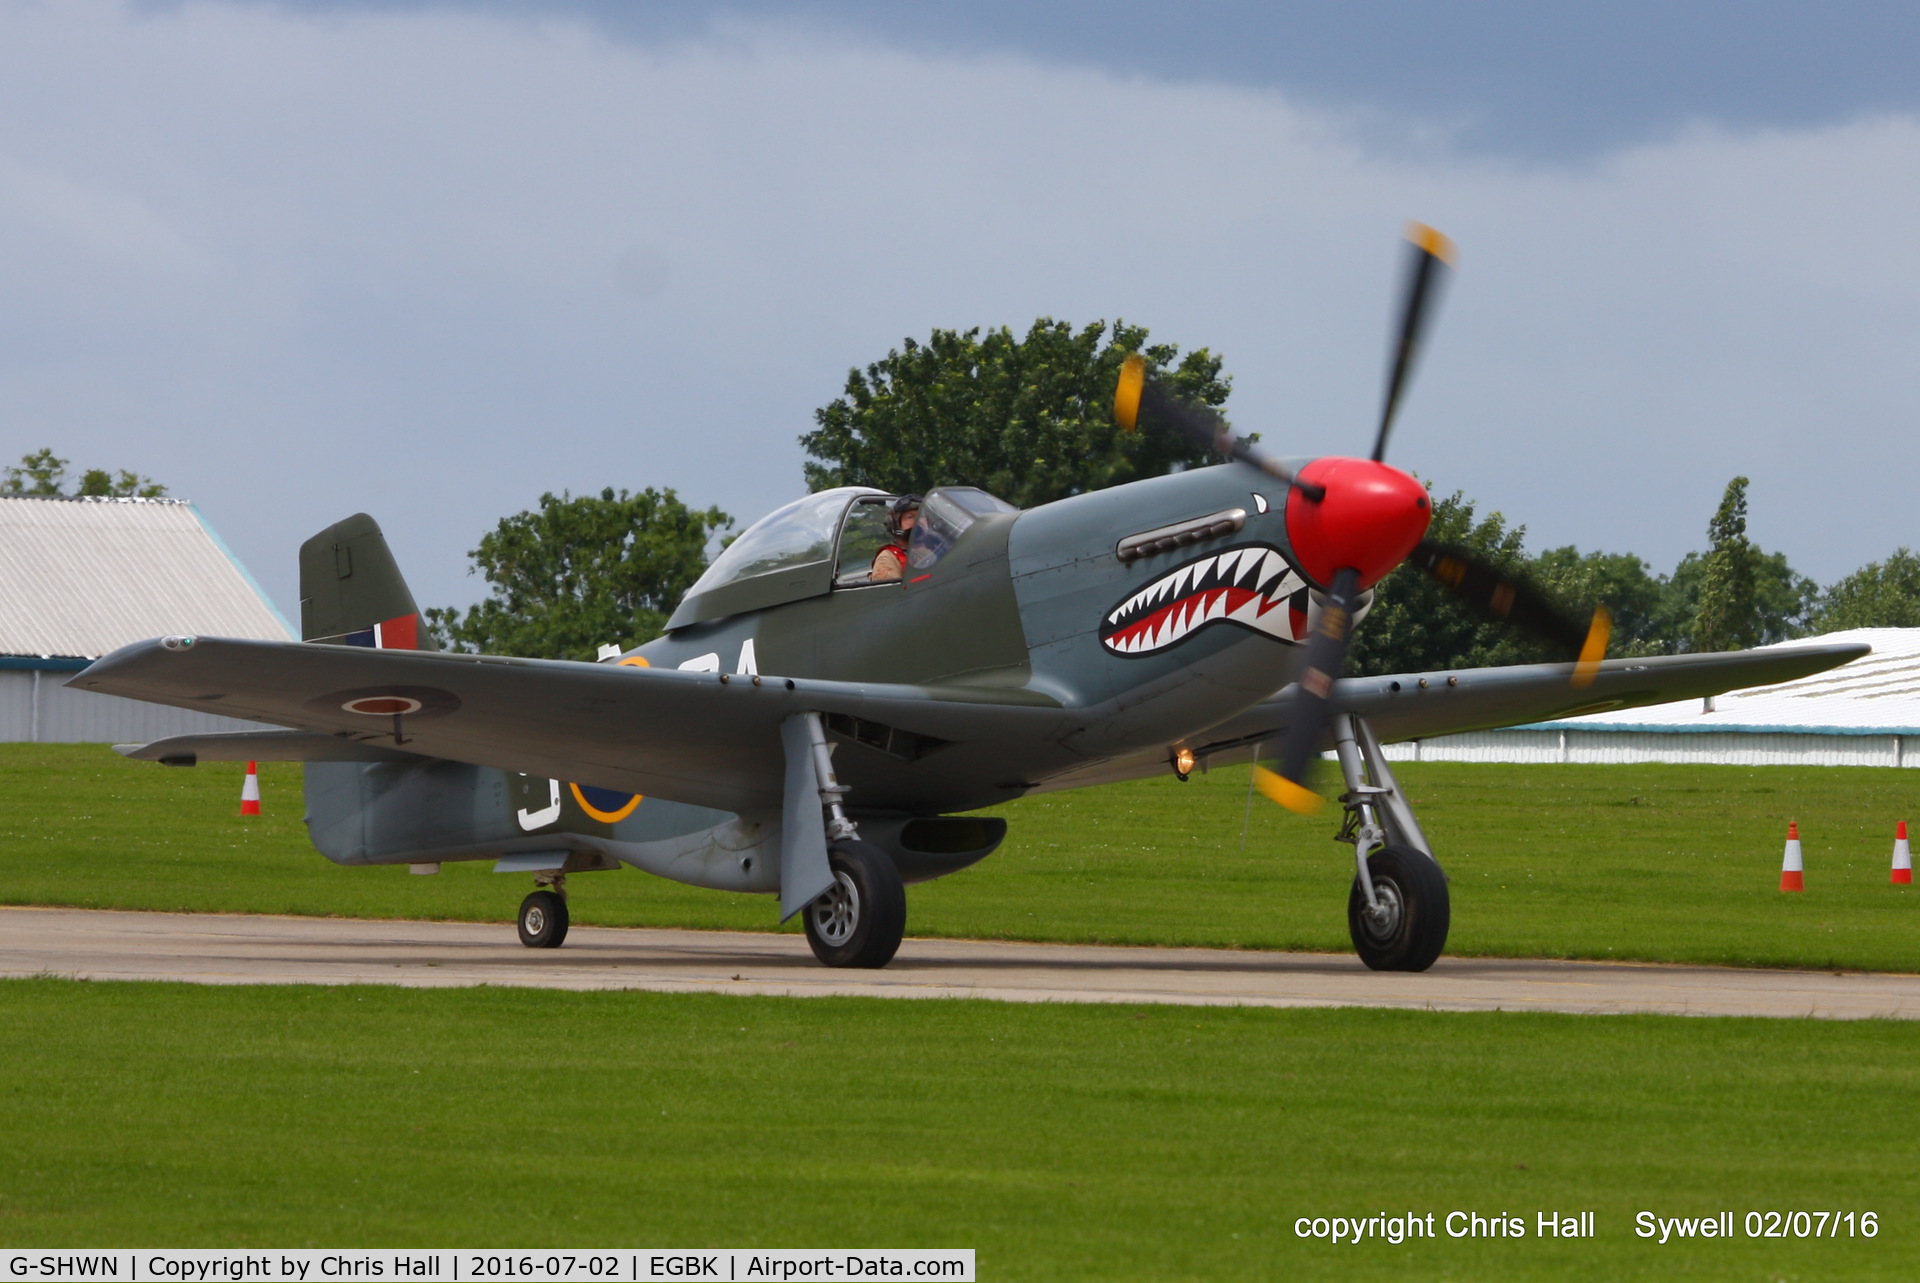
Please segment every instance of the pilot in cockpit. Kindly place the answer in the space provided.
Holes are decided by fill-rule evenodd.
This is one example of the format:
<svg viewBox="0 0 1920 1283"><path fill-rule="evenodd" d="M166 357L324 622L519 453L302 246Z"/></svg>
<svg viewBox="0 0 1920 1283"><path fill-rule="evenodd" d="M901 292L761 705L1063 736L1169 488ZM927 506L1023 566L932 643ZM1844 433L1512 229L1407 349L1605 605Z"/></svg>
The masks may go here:
<svg viewBox="0 0 1920 1283"><path fill-rule="evenodd" d="M886 528L890 541L874 555L869 579L874 582L898 580L902 578L907 562L907 546L919 515L921 496L917 494L908 494L895 499L890 505Z"/></svg>

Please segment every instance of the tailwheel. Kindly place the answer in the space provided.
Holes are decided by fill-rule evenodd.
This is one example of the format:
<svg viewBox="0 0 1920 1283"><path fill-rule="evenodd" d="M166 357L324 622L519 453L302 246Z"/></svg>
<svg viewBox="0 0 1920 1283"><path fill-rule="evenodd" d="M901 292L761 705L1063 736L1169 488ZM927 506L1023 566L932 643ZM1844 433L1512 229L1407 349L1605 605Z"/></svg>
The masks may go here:
<svg viewBox="0 0 1920 1283"><path fill-rule="evenodd" d="M891 860L878 848L866 842L852 839L834 842L829 849L829 863L835 883L802 912L808 941L816 957L828 967L884 967L895 955L904 933L906 910L904 886Z"/></svg>
<svg viewBox="0 0 1920 1283"><path fill-rule="evenodd" d="M564 941L569 927L569 914L565 898L555 891L542 889L530 893L523 901L519 909L518 928L520 941L529 948L559 948Z"/></svg>
<svg viewBox="0 0 1920 1283"><path fill-rule="evenodd" d="M1372 970L1424 971L1432 965L1444 948L1450 925L1449 891L1444 874L1431 858L1412 847L1389 845L1376 852L1366 861L1378 908L1371 909L1357 876L1349 897L1348 913L1351 939L1362 961Z"/></svg>

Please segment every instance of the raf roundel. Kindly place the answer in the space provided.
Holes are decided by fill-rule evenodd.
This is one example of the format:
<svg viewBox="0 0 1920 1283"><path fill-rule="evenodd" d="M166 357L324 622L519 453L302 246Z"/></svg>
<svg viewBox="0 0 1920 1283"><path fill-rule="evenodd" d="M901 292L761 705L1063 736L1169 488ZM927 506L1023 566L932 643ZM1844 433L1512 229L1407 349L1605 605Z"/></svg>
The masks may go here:
<svg viewBox="0 0 1920 1283"><path fill-rule="evenodd" d="M393 695L376 695L360 697L346 701L341 706L344 711L369 716L382 716L409 715L420 711L424 707L421 701L410 697Z"/></svg>
<svg viewBox="0 0 1920 1283"><path fill-rule="evenodd" d="M305 710L322 717L335 718L342 712L358 717L385 718L402 717L415 720L443 717L456 711L462 706L459 697L442 688L422 685L384 685L335 690L304 701Z"/></svg>
<svg viewBox="0 0 1920 1283"><path fill-rule="evenodd" d="M643 799L640 794L626 793L570 782L569 789L573 798L587 816L598 822L612 824L625 819L637 809Z"/></svg>

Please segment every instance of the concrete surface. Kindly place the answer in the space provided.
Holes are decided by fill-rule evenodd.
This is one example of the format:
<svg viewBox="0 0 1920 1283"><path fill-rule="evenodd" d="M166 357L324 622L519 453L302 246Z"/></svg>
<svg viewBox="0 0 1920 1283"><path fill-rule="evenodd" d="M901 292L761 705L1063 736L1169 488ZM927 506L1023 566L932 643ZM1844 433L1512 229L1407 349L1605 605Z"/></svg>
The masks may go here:
<svg viewBox="0 0 1920 1283"><path fill-rule="evenodd" d="M169 980L211 984L364 983L427 987L487 985L762 994L1271 1006L1371 1006L1459 1011L1494 1010L1847 1018L1920 1018L1920 975L1822 972L1488 958L1444 958L1426 974L1372 973L1348 955L908 939L893 964L880 971L830 970L816 963L801 935L576 927L560 950L526 950L510 924L179 914L40 908L0 908L0 976L58 975L103 980Z"/></svg>

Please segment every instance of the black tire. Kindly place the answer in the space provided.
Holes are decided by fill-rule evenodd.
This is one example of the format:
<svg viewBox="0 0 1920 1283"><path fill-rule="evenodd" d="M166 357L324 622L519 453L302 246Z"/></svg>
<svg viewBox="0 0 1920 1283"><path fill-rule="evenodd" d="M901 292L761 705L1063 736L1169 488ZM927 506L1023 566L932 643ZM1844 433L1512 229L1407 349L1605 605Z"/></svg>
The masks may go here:
<svg viewBox="0 0 1920 1283"><path fill-rule="evenodd" d="M828 967L882 968L894 957L904 934L906 907L904 886L892 861L878 848L861 840L834 842L829 849L829 861L836 884L802 911L808 941L816 957Z"/></svg>
<svg viewBox="0 0 1920 1283"><path fill-rule="evenodd" d="M1389 911L1386 923L1376 923L1367 916L1367 899L1356 874L1350 894L1348 912L1351 939L1360 957L1370 969L1420 972L1428 969L1441 954L1450 928L1450 904L1447 882L1437 863L1423 853L1407 846L1387 846L1369 857L1368 867L1377 897Z"/></svg>
<svg viewBox="0 0 1920 1283"><path fill-rule="evenodd" d="M543 889L530 893L523 901L519 909L518 928L520 941L529 948L559 948L565 940L569 926L569 915L566 900L555 892Z"/></svg>

